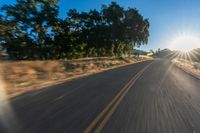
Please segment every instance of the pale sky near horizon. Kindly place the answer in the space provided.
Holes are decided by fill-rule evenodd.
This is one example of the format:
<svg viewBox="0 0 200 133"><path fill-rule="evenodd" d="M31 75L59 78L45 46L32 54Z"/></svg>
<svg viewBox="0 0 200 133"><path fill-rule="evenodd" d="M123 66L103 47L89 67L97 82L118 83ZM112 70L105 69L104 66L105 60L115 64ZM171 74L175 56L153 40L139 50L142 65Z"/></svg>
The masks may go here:
<svg viewBox="0 0 200 133"><path fill-rule="evenodd" d="M184 49L195 48L200 47L200 0L113 0L125 8L131 7L133 8L137 8L144 17L149 19L150 23L150 35L149 40L147 45L140 47L140 49L147 50L151 49L155 50L159 48L163 49L164 48L176 49L180 49L184 47ZM66 18L66 13L69 9L74 8L80 11L87 11L90 9L95 9L99 10L102 4L109 4L112 0L83 0L69 0L60 0L59 4L60 10L59 17ZM13 4L16 0L0 0L0 7L4 4Z"/></svg>

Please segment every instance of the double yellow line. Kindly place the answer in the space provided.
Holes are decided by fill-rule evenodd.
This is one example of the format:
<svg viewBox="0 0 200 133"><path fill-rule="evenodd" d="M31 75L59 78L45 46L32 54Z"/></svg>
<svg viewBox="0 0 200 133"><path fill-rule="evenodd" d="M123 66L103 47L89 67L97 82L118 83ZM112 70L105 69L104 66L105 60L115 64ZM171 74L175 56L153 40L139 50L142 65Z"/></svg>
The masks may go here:
<svg viewBox="0 0 200 133"><path fill-rule="evenodd" d="M149 64L136 74L118 93L111 101L97 116L85 130L84 133L100 133L103 128L110 118L122 100L126 95L130 89L137 80L144 72L153 62Z"/></svg>

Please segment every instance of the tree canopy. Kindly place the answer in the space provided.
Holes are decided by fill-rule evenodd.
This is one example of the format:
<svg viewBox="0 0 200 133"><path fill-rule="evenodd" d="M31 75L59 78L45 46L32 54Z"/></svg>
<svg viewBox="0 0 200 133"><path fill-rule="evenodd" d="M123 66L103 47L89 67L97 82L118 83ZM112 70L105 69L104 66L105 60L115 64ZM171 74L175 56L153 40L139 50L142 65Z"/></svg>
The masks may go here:
<svg viewBox="0 0 200 133"><path fill-rule="evenodd" d="M66 18L62 19L58 17L58 0L17 0L16 5L4 5L0 10L5 13L0 15L0 43L7 52L11 59L55 59L68 58L68 59L84 57L111 56L121 56L130 54L135 46L139 46L148 42L149 32L149 27L150 25L147 19L142 16L137 9L133 8L125 9L113 1L110 5L103 5L100 11L94 9L87 12L80 12L75 9L70 9L67 13Z"/></svg>

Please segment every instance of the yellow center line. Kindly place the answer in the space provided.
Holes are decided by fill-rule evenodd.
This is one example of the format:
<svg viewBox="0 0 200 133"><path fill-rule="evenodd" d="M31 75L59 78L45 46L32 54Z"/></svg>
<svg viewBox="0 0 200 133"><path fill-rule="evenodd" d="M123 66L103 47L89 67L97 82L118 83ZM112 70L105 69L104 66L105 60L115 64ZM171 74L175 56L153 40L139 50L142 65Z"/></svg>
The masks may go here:
<svg viewBox="0 0 200 133"><path fill-rule="evenodd" d="M139 74L134 80L128 87L125 91L120 97L118 100L108 113L100 124L99 126L95 131L95 133L100 133L103 128L110 118L116 109L119 105L120 103L126 95L130 89L137 80L143 73L146 69L143 70L143 71L139 73Z"/></svg>
<svg viewBox="0 0 200 133"><path fill-rule="evenodd" d="M109 109L113 104L120 96L131 82L133 80L131 79L120 91L112 100L104 109L92 122L87 128L84 132L85 133L89 133L92 129L98 122L101 118Z"/></svg>
<svg viewBox="0 0 200 133"><path fill-rule="evenodd" d="M106 113L107 112L108 112L107 114L99 125L95 131L97 133L99 133L105 125L109 119L120 103L121 101L130 89L131 87L136 81L143 73L153 62L152 62L140 71L125 85L121 90L111 101L100 113L92 122L86 129L84 132L85 133L89 133L93 130L100 120Z"/></svg>

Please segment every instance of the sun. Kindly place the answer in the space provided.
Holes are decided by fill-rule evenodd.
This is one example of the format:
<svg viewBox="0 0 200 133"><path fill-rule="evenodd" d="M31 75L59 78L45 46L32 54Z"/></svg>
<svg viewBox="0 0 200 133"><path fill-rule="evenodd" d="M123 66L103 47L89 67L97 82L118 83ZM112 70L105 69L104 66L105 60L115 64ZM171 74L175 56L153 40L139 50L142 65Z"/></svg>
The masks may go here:
<svg viewBox="0 0 200 133"><path fill-rule="evenodd" d="M183 52L188 52L199 47L200 47L200 40L197 36L189 34L181 34L183 35L176 36L171 42L169 47L171 50L175 50Z"/></svg>

